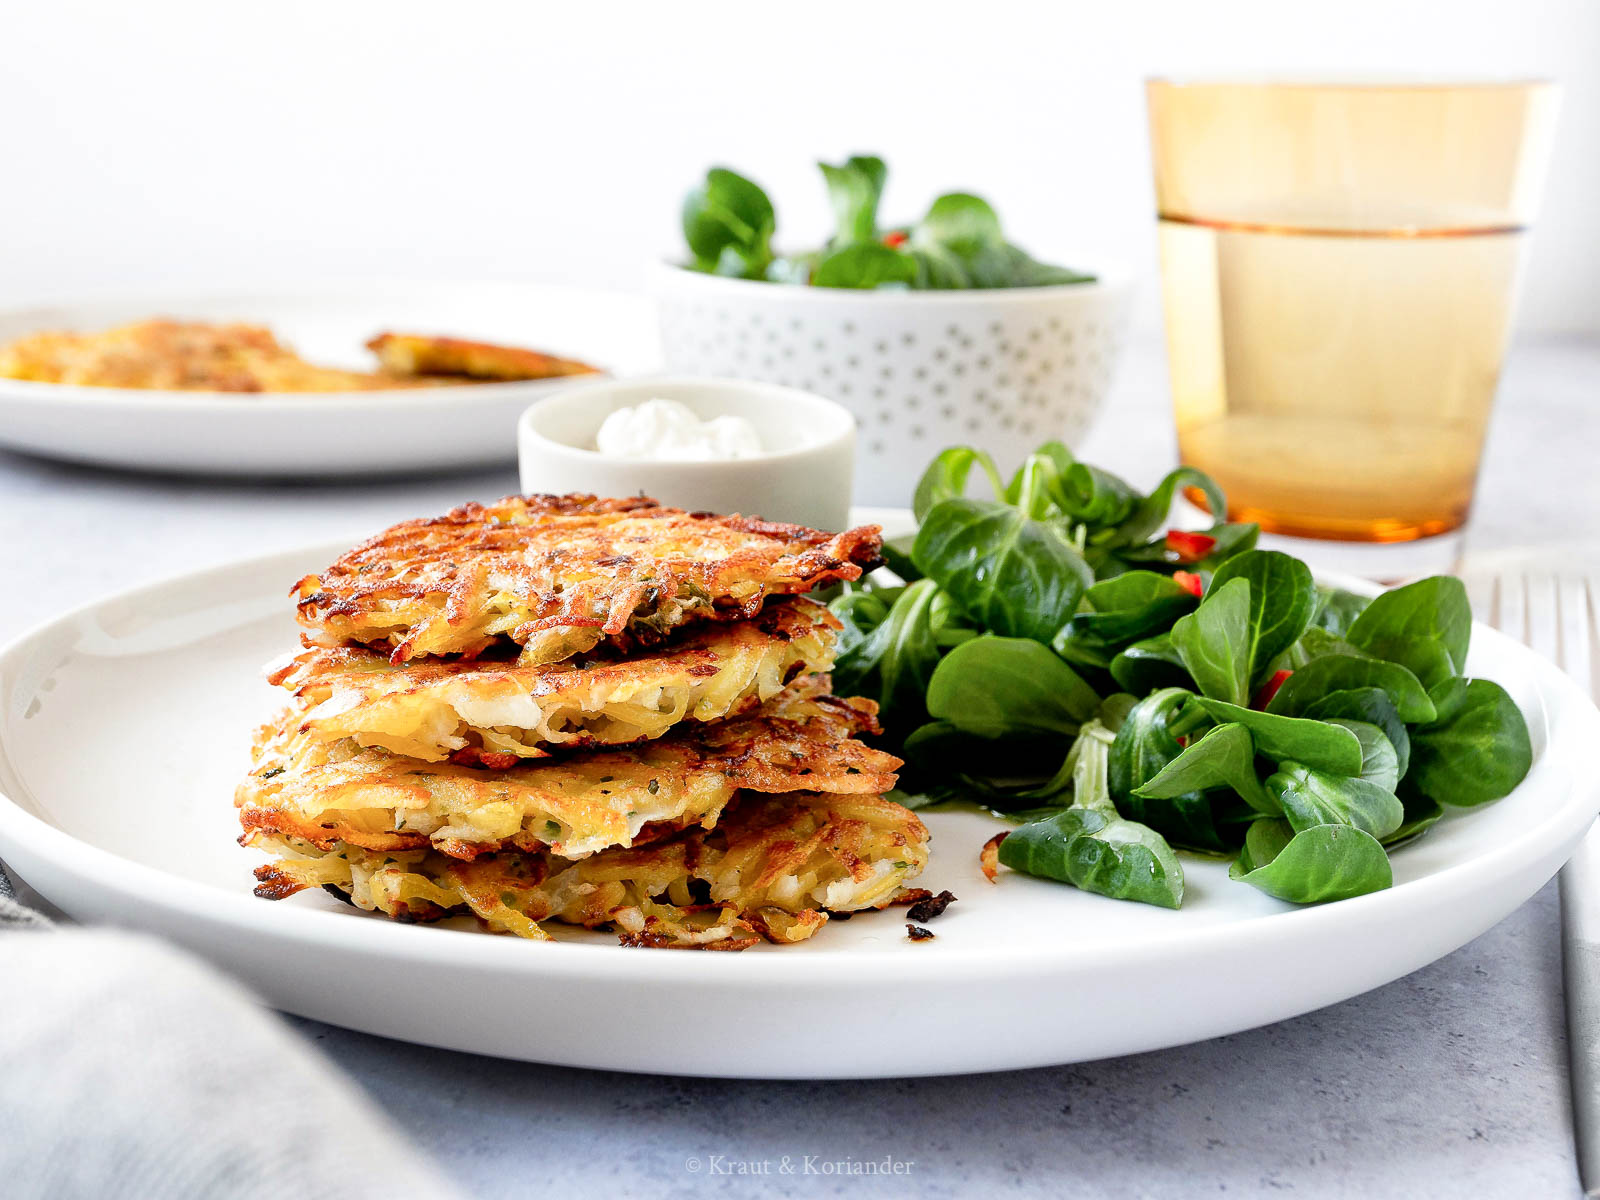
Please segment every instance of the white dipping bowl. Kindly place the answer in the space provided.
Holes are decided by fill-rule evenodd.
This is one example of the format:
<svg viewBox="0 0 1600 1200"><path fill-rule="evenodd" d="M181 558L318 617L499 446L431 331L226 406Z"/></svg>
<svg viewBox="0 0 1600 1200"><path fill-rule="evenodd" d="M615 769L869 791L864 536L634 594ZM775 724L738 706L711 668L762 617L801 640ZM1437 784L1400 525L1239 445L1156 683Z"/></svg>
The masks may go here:
<svg viewBox="0 0 1600 1200"><path fill-rule="evenodd" d="M836 532L849 525L857 423L847 408L809 392L760 382L674 375L575 385L529 407L518 421L520 481L524 493L582 493L618 497L645 495L686 510L744 514ZM765 451L757 457L711 462L652 461L608 456L595 449L596 435L605 418L620 408L637 406L654 397L681 402L703 420L726 415L742 417L752 424Z"/></svg>
<svg viewBox="0 0 1600 1200"><path fill-rule="evenodd" d="M673 371L757 379L822 393L851 409L862 426L856 473L858 503L907 507L922 470L947 445L970 444L989 450L1004 472L1019 464L1039 443L1054 438L1075 446L1102 411L1123 337L1132 288L1126 276L1108 271L1089 283L1022 288L950 291L869 291L798 286L717 277L668 264L658 264L655 280L666 368Z"/></svg>

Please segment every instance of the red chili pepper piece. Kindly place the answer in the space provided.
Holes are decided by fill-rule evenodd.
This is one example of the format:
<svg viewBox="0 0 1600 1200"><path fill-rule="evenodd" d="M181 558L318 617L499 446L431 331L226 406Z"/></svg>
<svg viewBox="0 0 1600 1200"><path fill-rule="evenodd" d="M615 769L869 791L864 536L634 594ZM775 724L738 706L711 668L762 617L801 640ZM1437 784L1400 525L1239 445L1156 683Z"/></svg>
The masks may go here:
<svg viewBox="0 0 1600 1200"><path fill-rule="evenodd" d="M1286 669L1280 669L1260 688L1252 703L1252 707L1258 710L1265 710L1286 680L1290 677L1293 671Z"/></svg>
<svg viewBox="0 0 1600 1200"><path fill-rule="evenodd" d="M1197 598L1201 597L1203 593L1203 585L1199 576L1183 570L1178 570L1172 575L1173 581Z"/></svg>
<svg viewBox="0 0 1600 1200"><path fill-rule="evenodd" d="M908 234L904 231L896 231L885 234L882 240L884 245L892 249L898 248L908 240Z"/></svg>
<svg viewBox="0 0 1600 1200"><path fill-rule="evenodd" d="M1205 534L1175 530L1169 530L1165 539L1167 548L1178 556L1179 560L1185 564L1197 562L1211 552L1216 544L1216 539Z"/></svg>

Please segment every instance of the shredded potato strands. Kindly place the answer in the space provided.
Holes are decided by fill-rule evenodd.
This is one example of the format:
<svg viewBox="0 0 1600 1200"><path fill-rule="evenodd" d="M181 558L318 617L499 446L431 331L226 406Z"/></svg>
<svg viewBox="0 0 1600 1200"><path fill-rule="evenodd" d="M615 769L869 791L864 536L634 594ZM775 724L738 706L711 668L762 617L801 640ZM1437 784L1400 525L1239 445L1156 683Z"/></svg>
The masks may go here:
<svg viewBox="0 0 1600 1200"><path fill-rule="evenodd" d="M831 666L838 622L825 608L805 600L769 604L755 621L695 631L669 646L636 658L541 667L483 662L416 662L397 669L381 656L362 649L311 647L270 677L309 705L302 728L321 741L352 737L358 743L434 762L466 749L523 757L544 757L548 747L622 744L658 738L680 721L714 722L772 700L796 674L826 671Z"/></svg>
<svg viewBox="0 0 1600 1200"><path fill-rule="evenodd" d="M641 498L619 500L570 495L509 497L492 505L468 504L440 518L400 524L346 554L321 574L307 576L294 587L301 622L322 645L350 642L385 644L397 664L425 655L479 654L504 637L522 645L524 665L539 665L586 652L606 640L624 650L656 643L691 620L751 620L771 596L801 593L834 580L852 580L878 561L882 541L875 526L835 534L743 517L690 514Z"/></svg>
<svg viewBox="0 0 1600 1200"><path fill-rule="evenodd" d="M258 894L276 899L310 887L333 886L359 907L404 920L426 921L468 911L492 930L533 938L547 938L542 921L618 930L624 944L740 948L761 939L782 943L807 939L827 921L827 913L882 908L927 862L927 830L910 810L876 796L789 795L765 797L745 794L714 829L693 829L652 845L607 850L574 862L553 854L508 852L466 863L426 850L381 854L340 843L324 850L301 840L255 833L246 840L281 857L257 870Z"/></svg>
<svg viewBox="0 0 1600 1200"><path fill-rule="evenodd" d="M841 701L827 694L826 678L810 676L797 681L767 705L745 716L713 724L688 724L652 742L490 771L447 763L426 763L344 740L327 744L299 732L300 717L292 710L260 731L256 766L235 794L243 826L330 845L337 840L378 852L430 847L463 860L510 846L528 851L549 848L570 858L629 843L648 828L714 822L738 789L774 793L804 790L875 795L892 788L900 760L854 739L877 728L871 701Z"/></svg>

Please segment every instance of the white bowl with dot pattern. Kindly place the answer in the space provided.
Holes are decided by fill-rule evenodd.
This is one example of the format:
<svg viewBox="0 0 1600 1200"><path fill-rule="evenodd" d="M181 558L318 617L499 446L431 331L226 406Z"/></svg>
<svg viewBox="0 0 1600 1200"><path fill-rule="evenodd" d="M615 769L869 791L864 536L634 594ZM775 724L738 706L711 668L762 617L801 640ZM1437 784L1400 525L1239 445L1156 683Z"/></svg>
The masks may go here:
<svg viewBox="0 0 1600 1200"><path fill-rule="evenodd" d="M856 503L907 505L917 480L931 457L946 446L971 443L991 452L1004 471L1019 463L1041 442L1056 437L1071 446L1081 441L1102 409L1123 338L1132 288L1126 276L1104 273L1093 283L1030 288L924 292L827 289L723 278L661 263L655 279L666 367L670 371L763 380L829 396L855 413L860 429L856 462Z"/></svg>

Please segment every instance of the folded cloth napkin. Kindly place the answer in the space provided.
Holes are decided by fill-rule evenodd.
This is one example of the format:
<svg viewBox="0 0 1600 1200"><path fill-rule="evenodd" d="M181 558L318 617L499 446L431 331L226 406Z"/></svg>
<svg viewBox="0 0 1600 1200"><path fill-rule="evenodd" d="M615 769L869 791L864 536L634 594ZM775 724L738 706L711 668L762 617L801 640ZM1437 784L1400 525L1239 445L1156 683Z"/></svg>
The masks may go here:
<svg viewBox="0 0 1600 1200"><path fill-rule="evenodd" d="M8 1200L132 1197L299 1200L425 1197L452 1200L460 1195L412 1150L369 1100L246 992L194 958L151 937L105 930L62 927L21 904L0 868L0 1194Z"/></svg>

